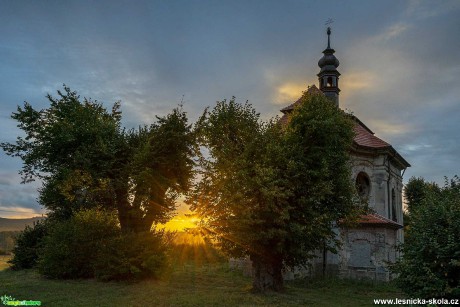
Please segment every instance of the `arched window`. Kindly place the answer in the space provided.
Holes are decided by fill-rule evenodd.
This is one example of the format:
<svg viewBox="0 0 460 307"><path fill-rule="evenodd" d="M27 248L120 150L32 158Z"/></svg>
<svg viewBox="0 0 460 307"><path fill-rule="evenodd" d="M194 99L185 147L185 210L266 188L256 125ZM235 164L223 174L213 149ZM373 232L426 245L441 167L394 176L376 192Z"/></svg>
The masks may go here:
<svg viewBox="0 0 460 307"><path fill-rule="evenodd" d="M361 172L357 175L356 180L356 187L358 194L362 199L367 201L369 197L370 193L370 181L368 176L365 172Z"/></svg>
<svg viewBox="0 0 460 307"><path fill-rule="evenodd" d="M333 78L332 77L328 77L327 80L327 87L332 87L333 85Z"/></svg>

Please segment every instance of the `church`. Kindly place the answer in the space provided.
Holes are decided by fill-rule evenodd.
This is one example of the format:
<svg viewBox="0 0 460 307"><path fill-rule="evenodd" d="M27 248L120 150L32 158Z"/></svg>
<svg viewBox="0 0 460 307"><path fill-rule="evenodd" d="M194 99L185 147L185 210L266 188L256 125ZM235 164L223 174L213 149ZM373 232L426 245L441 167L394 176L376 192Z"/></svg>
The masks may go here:
<svg viewBox="0 0 460 307"><path fill-rule="evenodd" d="M337 254L330 252L326 249L318 250L309 269L299 268L284 272L284 278L288 280L300 277L329 276L352 279L368 279L382 281L389 281L392 277L387 265L395 262L399 255L396 246L404 241L403 226L403 206L402 195L403 185L402 180L404 172L410 165L390 144L377 137L371 129L355 116L351 115L354 122L354 129L355 135L350 155L352 179L355 184L360 197L369 203L370 213L359 217L357 225L353 228L347 228L336 226L334 230L341 244ZM335 50L330 47L331 28L327 28L328 39L327 47L323 52L323 56L318 63L320 70L318 74L319 88L314 85L308 87L303 95L324 95L330 98L339 108L339 80L340 74L337 69L340 61L334 56ZM245 275L252 275L252 263L247 259L230 259L230 267L242 269ZM289 114L302 101L301 97L295 102L280 111L284 114L279 121L285 125L289 119Z"/></svg>
<svg viewBox="0 0 460 307"><path fill-rule="evenodd" d="M307 275L325 275L356 279L362 278L385 281L391 278L388 268L388 263L394 263L398 256L398 252L395 248L397 244L403 242L403 234L402 177L409 164L390 144L379 138L357 117L352 116L355 123L354 127L355 135L350 156L352 172L352 179L355 183L360 197L367 201L372 212L360 217L358 224L355 228L347 228L336 227L336 233L342 243L338 253L334 254L325 250L319 251ZM340 74L337 69L339 62L335 55L330 43L331 28L327 28L328 39L327 47L323 52L323 56L318 63L320 70L318 74L319 88L314 85L310 86L304 95L319 94L329 97L339 108L339 78ZM280 122L287 122L288 115L301 100L301 99L280 110L284 115ZM285 278L295 278L296 272L287 272Z"/></svg>

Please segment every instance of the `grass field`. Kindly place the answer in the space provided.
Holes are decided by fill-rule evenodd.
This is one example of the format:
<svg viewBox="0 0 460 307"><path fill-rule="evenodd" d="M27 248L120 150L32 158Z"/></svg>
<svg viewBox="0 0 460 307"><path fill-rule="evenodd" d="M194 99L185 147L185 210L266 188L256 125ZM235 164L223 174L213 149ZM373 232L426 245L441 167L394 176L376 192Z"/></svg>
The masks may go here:
<svg viewBox="0 0 460 307"><path fill-rule="evenodd" d="M38 300L42 302L42 306L354 306L373 306L373 298L387 298L404 297L404 295L390 285L384 284L374 284L360 282L331 280L311 282L300 281L288 282L284 293L253 294L250 291L251 279L231 270L224 264L203 265L187 264L178 266L169 274L160 280L148 280L137 283L117 282L104 283L91 280L78 280L68 281L44 279L33 270L13 271L5 268L6 257L1 256L0 262L0 291L0 295L9 295L18 300Z"/></svg>

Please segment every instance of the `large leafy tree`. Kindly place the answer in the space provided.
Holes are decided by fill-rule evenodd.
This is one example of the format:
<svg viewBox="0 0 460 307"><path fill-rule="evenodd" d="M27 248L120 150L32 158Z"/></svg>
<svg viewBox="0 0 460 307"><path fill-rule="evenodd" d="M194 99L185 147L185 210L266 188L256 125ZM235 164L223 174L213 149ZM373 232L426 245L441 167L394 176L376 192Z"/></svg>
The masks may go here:
<svg viewBox="0 0 460 307"><path fill-rule="evenodd" d="M138 231L149 230L153 222L159 222L164 223L171 218L176 207L176 201L180 193L186 192L190 187L193 174L193 162L195 138L187 119L186 114L180 108L176 108L171 113L164 117L158 117L158 122L148 127L142 127L137 130L130 131L127 136L129 147L134 149L126 170L127 180L123 181L122 185L126 184L127 190L121 189L122 193L127 193L128 197L122 196L123 202L119 208L120 222Z"/></svg>
<svg viewBox="0 0 460 307"><path fill-rule="evenodd" d="M192 172L191 149L193 145L193 137L184 112L180 109L175 109L168 115L157 119L157 123L134 130L126 131L121 126L121 117L120 104L115 102L110 112L98 102L90 99L80 99L77 93L64 86L64 91L58 91L58 98L47 95L50 105L47 109L36 110L27 102L11 115L18 123L18 127L25 133L25 137L18 137L15 143L2 143L1 146L8 155L21 157L24 166L20 172L24 183L40 178L43 183L39 197L40 203L49 210L52 217L58 219L67 219L80 209L101 206L106 209L117 209L122 229L128 231L142 231L149 230L154 222L164 222L170 215L174 208L174 200L178 193L188 188Z"/></svg>
<svg viewBox="0 0 460 307"><path fill-rule="evenodd" d="M441 194L441 189L436 183L432 182L425 181L425 179L421 177L411 177L407 183L404 188L404 193L406 200L406 209L404 213L404 228L406 232L411 226L411 213L415 211L418 206L422 204L423 200L430 194Z"/></svg>
<svg viewBox="0 0 460 307"><path fill-rule="evenodd" d="M460 179L456 176L449 181L447 180L443 188L434 183L427 183L421 178L411 179L409 183L412 183L409 190L413 192L418 191L411 200L412 204L410 213L411 223L405 234L405 243L401 246L403 255L393 267L393 272L398 274L395 282L407 293L414 297L427 298L460 298ZM426 184L424 190L411 188L423 186L422 183ZM408 191L406 187L406 196Z"/></svg>
<svg viewBox="0 0 460 307"><path fill-rule="evenodd" d="M304 95L302 103L293 113L286 127L275 120L263 122L250 104L239 104L234 100L218 102L212 110L206 110L197 125L201 145L206 149L200 160L199 180L189 198L192 208L203 218L202 227L225 252L234 257L249 256L253 263L254 275L253 288L258 291L264 291L268 289L279 290L283 288L282 268L307 264L316 250L326 245L333 247L335 242L334 223L345 220L354 214L356 206L353 200L353 188L348 160L348 154L353 138L352 123L348 117L323 96Z"/></svg>
<svg viewBox="0 0 460 307"><path fill-rule="evenodd" d="M440 194L441 190L437 184L433 182L427 182L424 178L420 177L411 177L406 185L405 184L404 193L406 198L407 206L407 210L409 214L417 209L415 208L418 207L429 194Z"/></svg>

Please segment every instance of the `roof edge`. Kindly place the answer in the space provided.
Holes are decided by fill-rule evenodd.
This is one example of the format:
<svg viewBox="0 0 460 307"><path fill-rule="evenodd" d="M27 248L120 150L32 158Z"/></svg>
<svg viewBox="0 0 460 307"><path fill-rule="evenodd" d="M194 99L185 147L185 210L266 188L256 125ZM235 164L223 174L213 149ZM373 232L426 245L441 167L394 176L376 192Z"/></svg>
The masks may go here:
<svg viewBox="0 0 460 307"><path fill-rule="evenodd" d="M404 227L403 225L396 222L376 213L371 213L364 215L360 216L360 220L358 222L359 225L371 225L385 227L395 229L400 229Z"/></svg>

